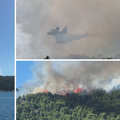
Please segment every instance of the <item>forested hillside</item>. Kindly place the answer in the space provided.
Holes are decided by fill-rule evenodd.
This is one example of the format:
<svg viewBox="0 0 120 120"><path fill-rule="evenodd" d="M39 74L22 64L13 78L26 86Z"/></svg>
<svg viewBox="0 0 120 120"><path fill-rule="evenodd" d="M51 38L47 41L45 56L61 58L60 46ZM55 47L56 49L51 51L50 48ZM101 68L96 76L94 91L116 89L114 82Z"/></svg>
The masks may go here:
<svg viewBox="0 0 120 120"><path fill-rule="evenodd" d="M0 91L13 91L14 89L14 76L0 76Z"/></svg>
<svg viewBox="0 0 120 120"><path fill-rule="evenodd" d="M107 92L103 90L98 89L100 90L92 90L91 92L87 93L75 93L63 95L51 94L50 92L46 93L29 94L25 96L21 97L19 96L16 101L17 105L16 107L17 113L16 111L17 116L17 120L120 120L120 90L116 91L113 91L109 93L105 93Z"/></svg>

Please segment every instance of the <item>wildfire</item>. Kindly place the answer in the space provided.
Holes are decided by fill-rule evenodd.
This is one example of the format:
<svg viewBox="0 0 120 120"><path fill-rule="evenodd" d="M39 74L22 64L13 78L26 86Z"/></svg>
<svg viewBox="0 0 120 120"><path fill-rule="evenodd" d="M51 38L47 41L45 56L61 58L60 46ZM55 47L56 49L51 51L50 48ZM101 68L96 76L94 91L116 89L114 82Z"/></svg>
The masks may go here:
<svg viewBox="0 0 120 120"><path fill-rule="evenodd" d="M82 93L82 92L84 88L83 87L79 88L77 85L77 88L72 92L77 93ZM64 95L62 96L64 96L68 93L66 92L62 94Z"/></svg>
<svg viewBox="0 0 120 120"><path fill-rule="evenodd" d="M84 89L83 87L79 88L77 85L77 88L72 92L76 94L77 93L82 93ZM48 82L45 86L44 93L48 93L50 91L47 90ZM64 97L68 92L67 91L62 94ZM92 88L94 89L91 89L87 91L88 93L96 88Z"/></svg>
<svg viewBox="0 0 120 120"><path fill-rule="evenodd" d="M74 89L74 93L82 93L82 92L84 88L83 87L79 88L78 85L75 91Z"/></svg>
<svg viewBox="0 0 120 120"><path fill-rule="evenodd" d="M43 92L48 93L48 90L46 90Z"/></svg>
<svg viewBox="0 0 120 120"><path fill-rule="evenodd" d="M44 93L48 93L47 87L48 85L48 83L46 83Z"/></svg>
<svg viewBox="0 0 120 120"><path fill-rule="evenodd" d="M92 89L91 88L88 92L87 90L88 93L93 90L95 90L95 88Z"/></svg>
<svg viewBox="0 0 120 120"><path fill-rule="evenodd" d="M62 94L64 95L62 96L64 96L68 93L66 92Z"/></svg>

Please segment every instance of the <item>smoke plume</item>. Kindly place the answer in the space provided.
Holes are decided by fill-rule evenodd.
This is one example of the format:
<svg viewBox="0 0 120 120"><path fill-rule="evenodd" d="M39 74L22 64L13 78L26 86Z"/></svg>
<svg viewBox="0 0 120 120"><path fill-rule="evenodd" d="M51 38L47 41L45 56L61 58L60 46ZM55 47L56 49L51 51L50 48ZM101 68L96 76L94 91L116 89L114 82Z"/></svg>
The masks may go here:
<svg viewBox="0 0 120 120"><path fill-rule="evenodd" d="M90 35L84 34L86 35L75 34L57 34L55 35L56 43L63 44L65 44L70 42L74 40L79 40Z"/></svg>
<svg viewBox="0 0 120 120"><path fill-rule="evenodd" d="M120 49L119 44L120 46L120 17L119 13L120 9L120 0L105 0L107 1L101 0L73 0L38 0L32 1L34 0L17 0L16 3L16 17L17 17L16 21L17 23L16 27L17 31L16 40L16 58L43 58L48 55L52 58L63 58L71 54L80 54L80 55L84 54L87 56L96 56L99 54L103 54L103 56L114 56L119 53ZM55 37L47 35L48 31L57 27L63 28L64 26L68 26L68 32L69 36L66 41L63 42L62 39L58 37L61 41L62 45L57 43ZM82 38L76 37L81 40L77 40L73 39L71 35L86 35L87 31L94 37L89 36ZM72 39L71 43L68 41ZM67 40L67 44L62 44L66 43Z"/></svg>
<svg viewBox="0 0 120 120"><path fill-rule="evenodd" d="M23 84L22 90L19 91L19 95L28 94L32 93L43 92L47 90L53 93L61 94L65 91L72 91L76 89L77 87L77 86L85 88L83 89L96 88L102 88L106 90L107 91L111 90L114 87L112 86L116 86L120 85L120 62L108 62L110 61L104 62L69 62L71 61L63 62L59 62L55 61L57 62L35 62L35 66L32 68L33 72L34 78L33 80L29 80Z"/></svg>

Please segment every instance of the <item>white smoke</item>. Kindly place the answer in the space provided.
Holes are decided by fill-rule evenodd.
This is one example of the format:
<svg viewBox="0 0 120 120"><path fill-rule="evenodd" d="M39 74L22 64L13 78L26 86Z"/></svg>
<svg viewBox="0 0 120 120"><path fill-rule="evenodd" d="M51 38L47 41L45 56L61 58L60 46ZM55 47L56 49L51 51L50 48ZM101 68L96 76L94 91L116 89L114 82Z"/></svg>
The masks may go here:
<svg viewBox="0 0 120 120"><path fill-rule="evenodd" d="M120 89L120 87L117 86L120 86L120 77L117 78L113 78L110 83L109 83L105 85L105 88L108 92L108 90L112 90L115 86L116 89Z"/></svg>
<svg viewBox="0 0 120 120"><path fill-rule="evenodd" d="M51 59L52 58L64 58L69 55L72 54L77 54L81 55L84 54L87 56L96 56L99 54L103 54L103 56L114 56L119 53L120 49L119 47L120 41L120 23L119 25L120 18L119 14L120 8L120 1L116 0L105 0L107 1L101 0L83 0L58 0L34 0L36 1L30 0L17 0L16 8L17 8L16 12L17 20L17 34L16 38L17 48L17 53L16 57L19 58L43 58L47 55L49 55ZM56 43L54 36L50 36L46 34L48 31L57 27L63 28L65 26L69 27L68 28L68 34L80 34L84 35L88 32L92 35L94 35L94 37L86 37L79 40L73 40L69 43L67 39L68 44L60 44ZM22 27L19 26L22 25Z"/></svg>
<svg viewBox="0 0 120 120"><path fill-rule="evenodd" d="M30 54L28 54L32 51L29 49L29 43L30 43L32 39L32 35L28 33L25 33L21 31L23 29L23 25L22 24L18 24L16 25L16 29L17 33L16 31L17 40L16 47L16 51L19 59L20 58L26 58L26 55L29 59Z"/></svg>
<svg viewBox="0 0 120 120"><path fill-rule="evenodd" d="M78 85L79 87L83 85L84 89L95 88L102 88L106 90L106 91L110 91L111 88L113 88L113 86L118 86L120 83L120 62L77 62L59 62L55 61L57 62L35 62L35 66L32 68L34 77L34 79L26 82L24 83L23 84L22 93L20 89L19 95L24 94L35 93L40 92L44 92L46 84L47 84L47 90L53 93L62 94L63 91L72 91L76 89Z"/></svg>

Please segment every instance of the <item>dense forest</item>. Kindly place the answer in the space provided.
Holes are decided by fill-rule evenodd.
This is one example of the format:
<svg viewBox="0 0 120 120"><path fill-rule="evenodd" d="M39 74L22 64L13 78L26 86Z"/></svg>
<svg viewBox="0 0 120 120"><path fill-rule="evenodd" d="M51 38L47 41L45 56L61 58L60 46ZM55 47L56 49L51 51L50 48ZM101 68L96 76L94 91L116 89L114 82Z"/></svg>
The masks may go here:
<svg viewBox="0 0 120 120"><path fill-rule="evenodd" d="M79 93L73 93L64 95L52 94L50 92L46 93L29 94L21 96L18 97L16 101L16 108L17 120L120 120L120 90L114 91L109 92L111 93L106 93L106 91L99 89L95 90L93 90L88 93L87 92Z"/></svg>
<svg viewBox="0 0 120 120"><path fill-rule="evenodd" d="M14 76L0 76L0 91L13 91L14 89Z"/></svg>

